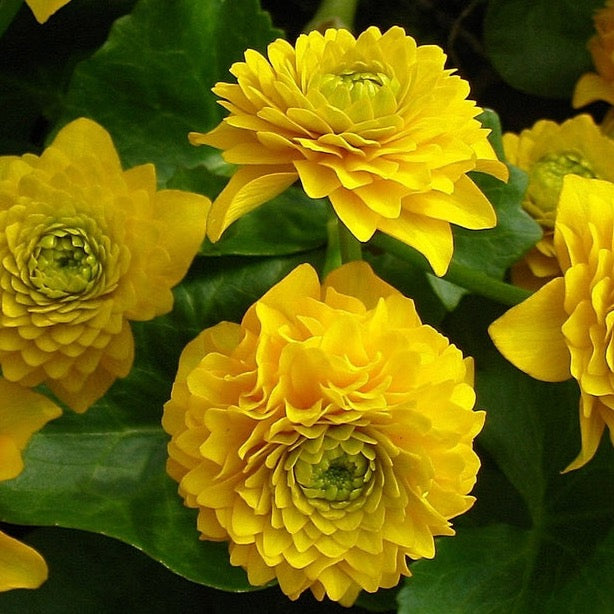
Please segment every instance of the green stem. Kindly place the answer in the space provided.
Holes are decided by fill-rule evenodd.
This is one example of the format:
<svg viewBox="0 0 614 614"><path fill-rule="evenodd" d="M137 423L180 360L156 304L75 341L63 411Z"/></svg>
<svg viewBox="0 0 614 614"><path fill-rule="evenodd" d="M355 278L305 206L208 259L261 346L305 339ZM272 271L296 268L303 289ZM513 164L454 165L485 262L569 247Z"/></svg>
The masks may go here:
<svg viewBox="0 0 614 614"><path fill-rule="evenodd" d="M494 279L486 274L452 261L446 274L443 279L477 294L506 305L515 305L525 300L530 296L531 292L504 282ZM383 250L426 271L430 271L430 267L424 257L412 248L384 234L377 233L370 241L370 244Z"/></svg>
<svg viewBox="0 0 614 614"><path fill-rule="evenodd" d="M320 5L314 16L305 27L304 31L318 30L322 31L328 27L345 28L351 30L352 29L357 8L358 0L322 0Z"/></svg>
<svg viewBox="0 0 614 614"><path fill-rule="evenodd" d="M362 250L360 242L358 241L336 215L332 214L329 218L327 225L328 242L323 270L323 276L325 276L333 270L348 262L362 259Z"/></svg>
<svg viewBox="0 0 614 614"><path fill-rule="evenodd" d="M9 26L17 13L23 2L23 0L0 0L0 37L2 36Z"/></svg>
<svg viewBox="0 0 614 614"><path fill-rule="evenodd" d="M342 263L359 260L362 260L362 251L361 244L344 224L338 219L338 227L339 245Z"/></svg>

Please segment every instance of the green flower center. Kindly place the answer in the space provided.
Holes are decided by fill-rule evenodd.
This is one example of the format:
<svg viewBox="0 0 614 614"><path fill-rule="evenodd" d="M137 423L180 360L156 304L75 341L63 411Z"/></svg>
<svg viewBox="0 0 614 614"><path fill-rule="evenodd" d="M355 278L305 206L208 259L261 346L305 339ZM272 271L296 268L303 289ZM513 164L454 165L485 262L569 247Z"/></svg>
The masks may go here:
<svg viewBox="0 0 614 614"><path fill-rule="evenodd" d="M361 495L365 487L371 480L374 470L374 460L368 458L364 453L350 454L344 452L340 445L333 449L324 451L319 462L311 463L301 455L294 468L295 477L307 499L323 499L330 502L338 502L353 501Z"/></svg>
<svg viewBox="0 0 614 614"><path fill-rule="evenodd" d="M361 65L351 70L344 70L338 73L323 75L320 85L320 90L332 105L343 108L358 101L375 98L383 89L391 89L393 81L386 73L375 70L368 70Z"/></svg>
<svg viewBox="0 0 614 614"><path fill-rule="evenodd" d="M564 175L573 174L592 179L597 177L589 162L577 151L565 151L547 154L537 161L530 170L528 194L531 204L526 207L529 212L540 224L550 227L554 226L554 219L563 182Z"/></svg>
<svg viewBox="0 0 614 614"><path fill-rule="evenodd" d="M81 230L59 226L50 228L40 237L31 253L27 263L30 281L35 288L49 298L55 299L71 296L80 296L87 292L96 285L102 273L102 265L98 247L95 241L90 240Z"/></svg>

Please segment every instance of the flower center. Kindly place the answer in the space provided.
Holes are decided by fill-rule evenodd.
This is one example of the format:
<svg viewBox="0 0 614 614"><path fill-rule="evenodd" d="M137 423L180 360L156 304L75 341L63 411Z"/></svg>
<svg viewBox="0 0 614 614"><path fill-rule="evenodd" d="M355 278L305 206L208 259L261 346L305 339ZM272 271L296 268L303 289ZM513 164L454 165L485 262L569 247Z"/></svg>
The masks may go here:
<svg viewBox="0 0 614 614"><path fill-rule="evenodd" d="M352 501L359 497L371 480L375 466L374 460L368 458L364 453L348 454L340 446L333 449L324 451L319 462L311 463L302 454L294 467L295 477L307 499L323 499L330 502Z"/></svg>
<svg viewBox="0 0 614 614"><path fill-rule="evenodd" d="M49 298L56 299L69 296L82 295L93 287L101 276L102 268L98 247L94 241L90 241L86 235L79 229L58 226L47 229L40 238L32 251L28 260L28 269L31 282L40 292Z"/></svg>
<svg viewBox="0 0 614 614"><path fill-rule="evenodd" d="M362 100L374 98L382 88L391 86L391 78L383 72L367 70L358 67L353 70L345 70L339 73L323 75L320 86L320 90L333 105L340 107Z"/></svg>
<svg viewBox="0 0 614 614"><path fill-rule="evenodd" d="M528 194L535 208L527 207L528 211L540 224L550 227L554 227L554 219L563 182L564 175L573 174L592 179L597 177L589 162L579 153L575 151L565 151L545 155L534 164L530 171Z"/></svg>

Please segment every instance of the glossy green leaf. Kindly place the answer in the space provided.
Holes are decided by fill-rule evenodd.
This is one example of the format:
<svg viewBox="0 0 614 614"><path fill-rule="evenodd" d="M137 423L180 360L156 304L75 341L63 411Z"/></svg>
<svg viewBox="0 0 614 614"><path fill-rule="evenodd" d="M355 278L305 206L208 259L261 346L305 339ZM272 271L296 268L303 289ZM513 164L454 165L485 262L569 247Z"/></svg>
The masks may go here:
<svg viewBox="0 0 614 614"><path fill-rule="evenodd" d="M304 253L300 258L272 259L200 258L185 281L175 290L176 304L172 313L153 321L133 324L137 349L137 359L130 376L117 382L106 395L83 415L67 413L34 436L26 454L26 469L17 479L0 483L0 520L20 524L51 525L83 529L112 536L135 546L187 579L226 590L246 590L250 588L243 571L229 565L226 543L199 541L196 526L196 511L185 508L177 493L177 485L165 473L167 437L160 426L163 404L169 397L179 355L185 344L202 329L223 319L239 321L247 307L300 262L320 258L316 253L305 259Z"/></svg>
<svg viewBox="0 0 614 614"><path fill-rule="evenodd" d="M0 141L0 154L21 154L40 147L50 122L55 122L62 112L63 97L76 64L96 50L104 41L111 25L116 18L130 11L136 0L115 0L111 3L98 0L79 0L66 6L43 25L37 22L25 2L5 33L0 36ZM0 5L3 12L12 3L3 0ZM83 27L84 23L95 23L96 27Z"/></svg>
<svg viewBox="0 0 614 614"><path fill-rule="evenodd" d="M50 576L40 589L0 593L0 613L8 614L81 614L88 612L95 614L233 614L244 609L251 614L302 614L315 611L342 614L349 611L333 604L318 604L308 592L292 603L277 586L246 593L229 593L190 582L171 572L134 548L104 536L86 532L54 528L34 529L21 538L43 554L50 568Z"/></svg>
<svg viewBox="0 0 614 614"><path fill-rule="evenodd" d="M494 207L497 215L496 228L478 231L454 227L454 262L485 273L494 278L501 279L509 267L517 261L541 238L542 232L539 226L522 208L522 201L528 182L526 173L517 168L509 166L510 176L508 182L503 182L489 175L481 173L473 173L472 178ZM492 111L484 111L480 117L483 125L491 130L490 141L501 158L503 153L501 138L501 128L498 116Z"/></svg>
<svg viewBox="0 0 614 614"><path fill-rule="evenodd" d="M567 98L571 97L574 85L583 72L591 71L592 61L586 46L588 39L594 32L592 16L595 10L604 5L603 0L562 0L555 2L548 0L489 0L484 26L484 40L487 54L496 69L505 81L516 89L539 96Z"/></svg>
<svg viewBox="0 0 614 614"><path fill-rule="evenodd" d="M257 0L172 0L140 0L131 15L117 20L106 43L90 58L81 63L75 71L65 102L64 122L83 115L93 118L109 130L126 166L149 162L155 163L162 183L181 167L193 167L204 163L205 157L213 155L208 148L191 146L186 138L189 131L208 131L221 119L222 111L210 89L217 81L234 79L228 71L232 63L241 59L246 48L262 49L281 32L272 28L268 14L262 11Z"/></svg>

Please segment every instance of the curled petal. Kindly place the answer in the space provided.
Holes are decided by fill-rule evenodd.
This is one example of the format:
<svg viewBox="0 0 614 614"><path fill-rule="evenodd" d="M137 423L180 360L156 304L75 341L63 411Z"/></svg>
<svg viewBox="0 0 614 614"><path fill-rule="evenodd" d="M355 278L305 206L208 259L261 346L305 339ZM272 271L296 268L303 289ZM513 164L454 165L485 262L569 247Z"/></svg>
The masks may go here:
<svg viewBox="0 0 614 614"><path fill-rule="evenodd" d="M489 326L489 333L498 350L515 366L535 378L551 382L562 381L570 378L570 355L561 329L567 317L563 307L565 287L563 278L557 278L547 284L526 300L509 310Z"/></svg>
<svg viewBox="0 0 614 614"><path fill-rule="evenodd" d="M47 565L39 553L30 547L0 531L0 591L6 591L19 588L25 588L32 589L37 588L47 579L48 573Z"/></svg>
<svg viewBox="0 0 614 614"><path fill-rule="evenodd" d="M234 221L250 211L281 193L296 181L297 173L292 168L276 169L264 168L260 166L250 166L238 170L212 205L209 216L207 235L213 241L217 241L226 228Z"/></svg>

